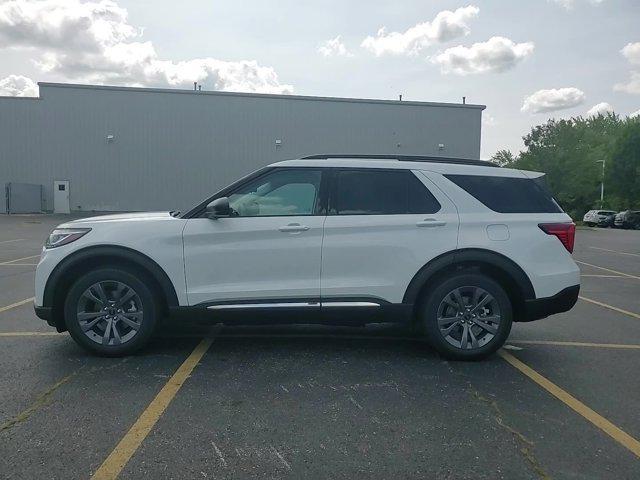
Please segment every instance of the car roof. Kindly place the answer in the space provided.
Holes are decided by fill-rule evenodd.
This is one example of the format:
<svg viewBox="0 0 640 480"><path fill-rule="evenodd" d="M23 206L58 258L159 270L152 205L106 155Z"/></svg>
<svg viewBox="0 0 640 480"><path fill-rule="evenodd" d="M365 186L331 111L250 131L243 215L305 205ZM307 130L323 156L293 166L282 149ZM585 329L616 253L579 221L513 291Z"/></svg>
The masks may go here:
<svg viewBox="0 0 640 480"><path fill-rule="evenodd" d="M538 172L533 172L499 167L488 162L477 160L437 157L390 156L373 155L367 156L361 155L327 156L315 155L308 157L283 161L271 164L270 167L315 167L344 168L373 168L419 170L425 170L445 174L456 174L490 176L511 177L522 177L535 178L545 174Z"/></svg>

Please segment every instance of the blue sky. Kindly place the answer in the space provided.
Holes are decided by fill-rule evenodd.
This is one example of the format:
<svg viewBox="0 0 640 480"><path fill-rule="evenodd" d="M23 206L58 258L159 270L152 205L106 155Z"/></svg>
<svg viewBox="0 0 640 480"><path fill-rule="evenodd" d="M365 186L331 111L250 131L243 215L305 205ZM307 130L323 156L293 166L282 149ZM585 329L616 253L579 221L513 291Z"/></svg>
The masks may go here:
<svg viewBox="0 0 640 480"><path fill-rule="evenodd" d="M585 115L594 105L625 115L640 111L640 3L636 0L416 1L336 1L316 2L216 1L52 0L0 0L0 94L34 95L33 80L188 88L196 78L207 89L239 90L392 99L401 94L408 100L459 102L464 94L469 102L485 104L482 146L482 157L488 157L499 148L521 149L521 136L550 117Z"/></svg>

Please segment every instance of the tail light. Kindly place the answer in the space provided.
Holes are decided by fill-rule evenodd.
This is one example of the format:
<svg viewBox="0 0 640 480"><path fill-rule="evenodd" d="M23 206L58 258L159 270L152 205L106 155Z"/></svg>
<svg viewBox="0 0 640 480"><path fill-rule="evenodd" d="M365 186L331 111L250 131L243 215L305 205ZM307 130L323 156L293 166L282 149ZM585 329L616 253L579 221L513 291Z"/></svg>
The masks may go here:
<svg viewBox="0 0 640 480"><path fill-rule="evenodd" d="M538 224L539 228L549 235L555 235L562 243L569 253L572 253L574 248L575 234L575 223L545 223L543 224Z"/></svg>

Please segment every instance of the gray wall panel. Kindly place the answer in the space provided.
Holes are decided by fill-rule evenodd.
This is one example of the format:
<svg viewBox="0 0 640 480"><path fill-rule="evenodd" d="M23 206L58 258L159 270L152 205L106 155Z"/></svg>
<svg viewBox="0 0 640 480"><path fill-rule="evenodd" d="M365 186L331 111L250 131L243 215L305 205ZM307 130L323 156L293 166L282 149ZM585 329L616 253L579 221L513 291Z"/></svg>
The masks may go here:
<svg viewBox="0 0 640 480"><path fill-rule="evenodd" d="M40 84L40 100L0 98L0 185L12 181L44 184L46 208L52 209L52 184L54 180L70 180L71 210L133 210L184 209L239 177L271 162L317 153L397 153L479 158L482 106L409 102L369 101L223 93ZM282 147L276 147L275 139L282 139ZM446 144L443 151L438 150L438 143ZM106 141L109 134L115 135L112 142Z"/></svg>

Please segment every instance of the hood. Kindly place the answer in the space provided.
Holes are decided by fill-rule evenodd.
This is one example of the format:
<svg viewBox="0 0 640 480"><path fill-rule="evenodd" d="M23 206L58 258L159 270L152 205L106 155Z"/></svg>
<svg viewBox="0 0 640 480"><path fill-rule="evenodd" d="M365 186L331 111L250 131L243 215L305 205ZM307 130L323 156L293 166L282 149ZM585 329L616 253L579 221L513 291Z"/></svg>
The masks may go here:
<svg viewBox="0 0 640 480"><path fill-rule="evenodd" d="M137 213L130 213L106 215L77 219L65 223L65 225L75 225L87 223L98 223L117 222L140 221L158 220L163 219L172 218L169 212L139 212Z"/></svg>

